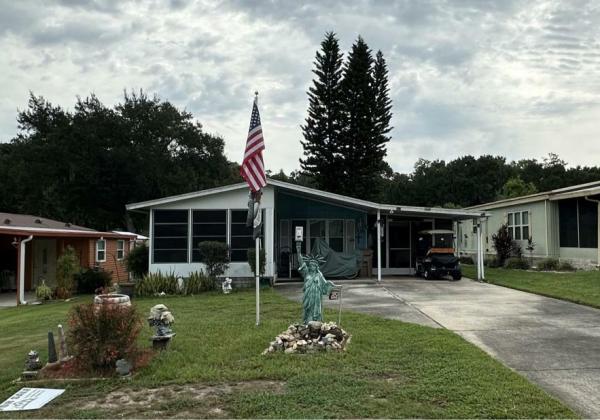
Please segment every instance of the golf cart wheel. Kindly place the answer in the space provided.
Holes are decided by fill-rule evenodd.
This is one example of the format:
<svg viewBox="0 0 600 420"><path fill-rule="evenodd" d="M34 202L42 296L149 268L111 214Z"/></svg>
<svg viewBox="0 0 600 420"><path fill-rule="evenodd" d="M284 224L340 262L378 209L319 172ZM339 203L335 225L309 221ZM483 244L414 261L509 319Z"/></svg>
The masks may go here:
<svg viewBox="0 0 600 420"><path fill-rule="evenodd" d="M462 276L462 273L457 273L452 275L453 280L456 281L461 280Z"/></svg>
<svg viewBox="0 0 600 420"><path fill-rule="evenodd" d="M432 279L432 275L429 269L425 269L423 273L423 278L426 280L430 280Z"/></svg>

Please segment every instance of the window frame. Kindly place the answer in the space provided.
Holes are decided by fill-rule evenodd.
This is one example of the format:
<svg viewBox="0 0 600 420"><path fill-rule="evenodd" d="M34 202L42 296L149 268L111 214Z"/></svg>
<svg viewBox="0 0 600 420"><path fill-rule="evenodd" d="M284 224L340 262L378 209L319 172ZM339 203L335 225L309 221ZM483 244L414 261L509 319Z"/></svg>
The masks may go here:
<svg viewBox="0 0 600 420"><path fill-rule="evenodd" d="M116 257L118 261L120 261L124 260L125 256L125 240L119 238L116 242ZM121 254L120 256L118 255Z"/></svg>
<svg viewBox="0 0 600 420"><path fill-rule="evenodd" d="M229 247L230 257L230 263L245 263L248 261L247 252L250 247L239 248L239 247L233 248L233 238L252 238L253 236L252 232L253 228L248 228L251 232L249 235L234 235L233 225L245 225L246 222L234 222L233 212L242 212L247 215L248 209L231 208L228 212L229 216L228 225L228 230L229 234L227 243ZM262 215L262 225L261 232L259 237L261 242L261 249L264 249L265 226L266 218L266 213L265 209L261 209ZM246 251L246 259L233 259L234 252L238 253L239 252Z"/></svg>
<svg viewBox="0 0 600 420"><path fill-rule="evenodd" d="M190 263L201 263L200 258L195 259L195 251L199 251L198 245L202 240L199 241L195 240L204 238L207 240L213 240L217 238L224 238L223 244L224 243L230 246L230 220L231 218L229 209L224 208L222 209L191 209L190 216L190 228L189 239L191 243L190 248ZM193 215L202 213L203 212L224 212L225 217L223 222L196 222ZM222 234L213 234L195 235L194 230L195 225L224 225L225 231L224 235Z"/></svg>
<svg viewBox="0 0 600 420"><path fill-rule="evenodd" d="M152 209L152 236L151 240L152 250L151 260L153 264L185 264L190 262L190 250L189 246L190 236L190 209ZM181 261L164 261L156 262L156 255L157 251L183 251L185 248L157 248L156 243L156 239L181 239L185 238L186 247L185 250L185 259ZM157 236L157 226L163 226L166 225L186 225L186 231L185 236ZM186 212L186 222L157 222L157 213L164 212Z"/></svg>
<svg viewBox="0 0 600 420"><path fill-rule="evenodd" d="M516 241L526 241L532 236L530 210L519 210L515 211L507 212L507 216L506 221L510 237ZM515 232L518 227L519 234L519 239L515 238ZM526 237L523 233L525 226L527 229L528 234ZM524 223L524 217L525 213L527 216L527 223ZM517 217L519 222L517 225Z"/></svg>
<svg viewBox="0 0 600 420"><path fill-rule="evenodd" d="M95 256L96 258L95 257L96 262L106 262L106 258L107 254L106 249L106 239L98 239L97 241L96 239L95 251L96 251ZM103 256L104 255L102 259L99 258L99 252L103 252ZM102 241L103 245L103 249L99 249L99 245Z"/></svg>

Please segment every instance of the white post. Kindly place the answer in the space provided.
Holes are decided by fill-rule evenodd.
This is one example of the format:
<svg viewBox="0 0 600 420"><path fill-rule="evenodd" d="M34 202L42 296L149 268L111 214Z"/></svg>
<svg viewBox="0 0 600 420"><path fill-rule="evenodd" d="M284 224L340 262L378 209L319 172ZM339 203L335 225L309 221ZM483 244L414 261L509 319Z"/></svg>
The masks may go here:
<svg viewBox="0 0 600 420"><path fill-rule="evenodd" d="M483 239L483 230L484 229L480 228L480 235L479 239L481 252L481 280L485 280L485 253ZM481 225L481 220L480 222L480 227Z"/></svg>
<svg viewBox="0 0 600 420"><path fill-rule="evenodd" d="M381 283L381 226L380 211L378 208L377 213L377 270L378 268L377 281Z"/></svg>
<svg viewBox="0 0 600 420"><path fill-rule="evenodd" d="M256 276L255 280L256 286L256 325L258 326L260 323L260 293L259 289L260 283L260 268L259 264L260 258L260 237L256 237L256 250L255 255L256 253L255 259L256 265L255 272Z"/></svg>
<svg viewBox="0 0 600 420"><path fill-rule="evenodd" d="M481 230L480 221L478 220L476 221L477 225L476 227L477 247L477 280L480 281L481 279L481 268L483 263L482 259L481 244Z"/></svg>
<svg viewBox="0 0 600 420"><path fill-rule="evenodd" d="M26 304L24 293L25 271L25 261L26 247L26 243L32 240L34 236L30 235L29 237L20 241L20 245L19 259L20 257L19 266L19 281L18 300L18 304Z"/></svg>

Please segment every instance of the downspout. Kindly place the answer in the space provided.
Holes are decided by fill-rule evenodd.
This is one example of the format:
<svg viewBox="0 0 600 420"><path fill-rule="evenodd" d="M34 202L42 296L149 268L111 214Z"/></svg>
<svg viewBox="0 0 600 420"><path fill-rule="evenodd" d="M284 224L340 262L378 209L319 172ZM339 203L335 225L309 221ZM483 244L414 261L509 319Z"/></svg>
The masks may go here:
<svg viewBox="0 0 600 420"><path fill-rule="evenodd" d="M378 209L377 212L377 228L376 232L377 236L377 269L378 267L377 280L379 282L381 282L381 248L381 218L380 209Z"/></svg>
<svg viewBox="0 0 600 420"><path fill-rule="evenodd" d="M600 200L598 200L592 199L586 196L584 198L588 201L597 203L598 205L598 212L597 216L598 220L598 225L597 230L598 228L597 237L597 253L598 251L597 260L597 266L600 267Z"/></svg>
<svg viewBox="0 0 600 420"><path fill-rule="evenodd" d="M33 234L28 237L20 242L20 250L19 254L20 259L19 264L19 295L18 304L25 304L27 303L24 298L24 292L25 270L25 261L26 243L33 239Z"/></svg>

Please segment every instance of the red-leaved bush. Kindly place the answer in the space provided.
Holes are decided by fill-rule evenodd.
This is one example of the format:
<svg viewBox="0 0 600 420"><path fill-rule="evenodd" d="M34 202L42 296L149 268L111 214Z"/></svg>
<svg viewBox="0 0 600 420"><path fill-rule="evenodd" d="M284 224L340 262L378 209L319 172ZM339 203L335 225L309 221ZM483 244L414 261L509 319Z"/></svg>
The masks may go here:
<svg viewBox="0 0 600 420"><path fill-rule="evenodd" d="M136 341L143 326L142 318L134 306L125 307L106 304L97 305L91 304L82 304L73 307L69 313L69 324L68 337L70 349L75 358L78 367L83 370L106 370L114 368L116 360L123 358L134 361L138 352Z"/></svg>

